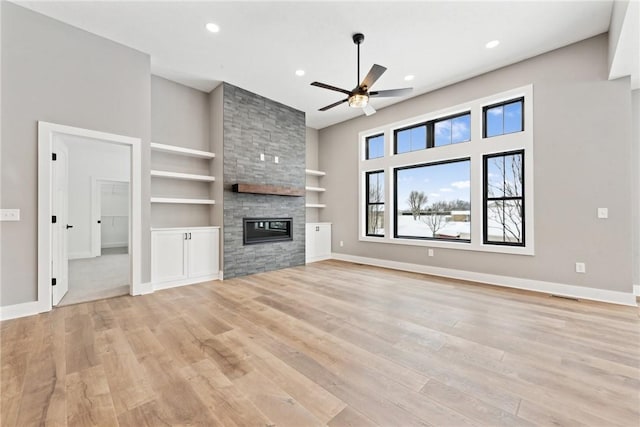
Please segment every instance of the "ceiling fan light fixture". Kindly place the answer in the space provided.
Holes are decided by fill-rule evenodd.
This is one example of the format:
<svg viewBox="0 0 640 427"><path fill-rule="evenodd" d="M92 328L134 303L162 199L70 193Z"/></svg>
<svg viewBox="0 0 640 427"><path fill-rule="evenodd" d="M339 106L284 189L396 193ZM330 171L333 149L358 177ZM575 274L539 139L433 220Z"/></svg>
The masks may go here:
<svg viewBox="0 0 640 427"><path fill-rule="evenodd" d="M365 94L352 94L348 99L348 104L350 107L357 108L362 108L368 105L369 100L369 96Z"/></svg>

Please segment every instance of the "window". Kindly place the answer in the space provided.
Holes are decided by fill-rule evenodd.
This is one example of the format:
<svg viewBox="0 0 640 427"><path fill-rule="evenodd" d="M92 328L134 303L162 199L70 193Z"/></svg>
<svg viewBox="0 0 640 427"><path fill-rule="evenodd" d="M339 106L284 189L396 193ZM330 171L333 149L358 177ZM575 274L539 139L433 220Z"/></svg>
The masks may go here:
<svg viewBox="0 0 640 427"><path fill-rule="evenodd" d="M528 85L490 96L450 106L438 111L431 111L359 133L359 240L386 244L535 256L533 180L534 175L533 86ZM384 151L379 159L369 160L377 149ZM491 140L485 138L503 134L510 135ZM426 250L416 254L427 256Z"/></svg>
<svg viewBox="0 0 640 427"><path fill-rule="evenodd" d="M505 245L524 246L524 151L520 150L515 152L485 155L484 162L484 243Z"/></svg>
<svg viewBox="0 0 640 427"><path fill-rule="evenodd" d="M399 129L394 131L395 149L395 153L399 154L419 150L427 148L427 124L421 124L409 128Z"/></svg>
<svg viewBox="0 0 640 427"><path fill-rule="evenodd" d="M423 239L455 240L470 241L471 231L470 226L471 216L470 193L470 159L460 159L450 161L404 167L395 169L395 237Z"/></svg>
<svg viewBox="0 0 640 427"><path fill-rule="evenodd" d="M400 154L413 151L470 141L471 137L470 127L471 119L470 111L458 115L441 118L410 127L399 129L394 131L395 146L395 154Z"/></svg>
<svg viewBox="0 0 640 427"><path fill-rule="evenodd" d="M470 113L463 113L465 114L439 120L433 122L434 132L434 147L470 141L470 129L471 117Z"/></svg>
<svg viewBox="0 0 640 427"><path fill-rule="evenodd" d="M380 135L371 136L366 138L366 148L365 159L372 159L382 157L384 156L384 134L378 134Z"/></svg>
<svg viewBox="0 0 640 427"><path fill-rule="evenodd" d="M485 138L512 133L524 131L524 117L523 113L524 105L524 98L517 99L504 102L483 107L483 134Z"/></svg>
<svg viewBox="0 0 640 427"><path fill-rule="evenodd" d="M384 236L384 171L366 172L366 236Z"/></svg>

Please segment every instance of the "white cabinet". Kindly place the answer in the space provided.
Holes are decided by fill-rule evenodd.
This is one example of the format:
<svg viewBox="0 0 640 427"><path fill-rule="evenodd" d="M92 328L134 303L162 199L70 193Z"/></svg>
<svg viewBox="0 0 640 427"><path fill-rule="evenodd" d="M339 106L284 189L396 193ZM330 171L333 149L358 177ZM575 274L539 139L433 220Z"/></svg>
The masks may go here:
<svg viewBox="0 0 640 427"><path fill-rule="evenodd" d="M331 258L331 223L306 223L306 242L305 247L306 263L314 262Z"/></svg>
<svg viewBox="0 0 640 427"><path fill-rule="evenodd" d="M151 280L155 289L160 289L200 282L219 278L219 227L193 227L189 228L152 229L152 257Z"/></svg>

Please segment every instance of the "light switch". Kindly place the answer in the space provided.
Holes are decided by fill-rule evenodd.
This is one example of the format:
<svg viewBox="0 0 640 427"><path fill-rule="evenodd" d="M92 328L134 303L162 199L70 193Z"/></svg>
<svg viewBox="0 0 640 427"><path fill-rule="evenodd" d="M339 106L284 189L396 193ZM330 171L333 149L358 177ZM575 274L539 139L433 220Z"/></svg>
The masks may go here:
<svg viewBox="0 0 640 427"><path fill-rule="evenodd" d="M1 209L0 212L0 221L19 221L20 219L20 210L18 209Z"/></svg>
<svg viewBox="0 0 640 427"><path fill-rule="evenodd" d="M608 217L608 208L598 208L597 211L597 215L599 219L607 219Z"/></svg>
<svg viewBox="0 0 640 427"><path fill-rule="evenodd" d="M279 158L278 156L274 156L274 163L279 163Z"/></svg>

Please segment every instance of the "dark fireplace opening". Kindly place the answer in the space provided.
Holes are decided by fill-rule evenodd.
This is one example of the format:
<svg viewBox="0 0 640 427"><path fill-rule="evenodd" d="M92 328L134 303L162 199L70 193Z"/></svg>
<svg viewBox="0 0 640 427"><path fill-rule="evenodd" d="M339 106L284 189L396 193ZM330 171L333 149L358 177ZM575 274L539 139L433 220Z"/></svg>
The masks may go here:
<svg viewBox="0 0 640 427"><path fill-rule="evenodd" d="M243 218L243 241L244 245L253 244L292 240L292 218Z"/></svg>

